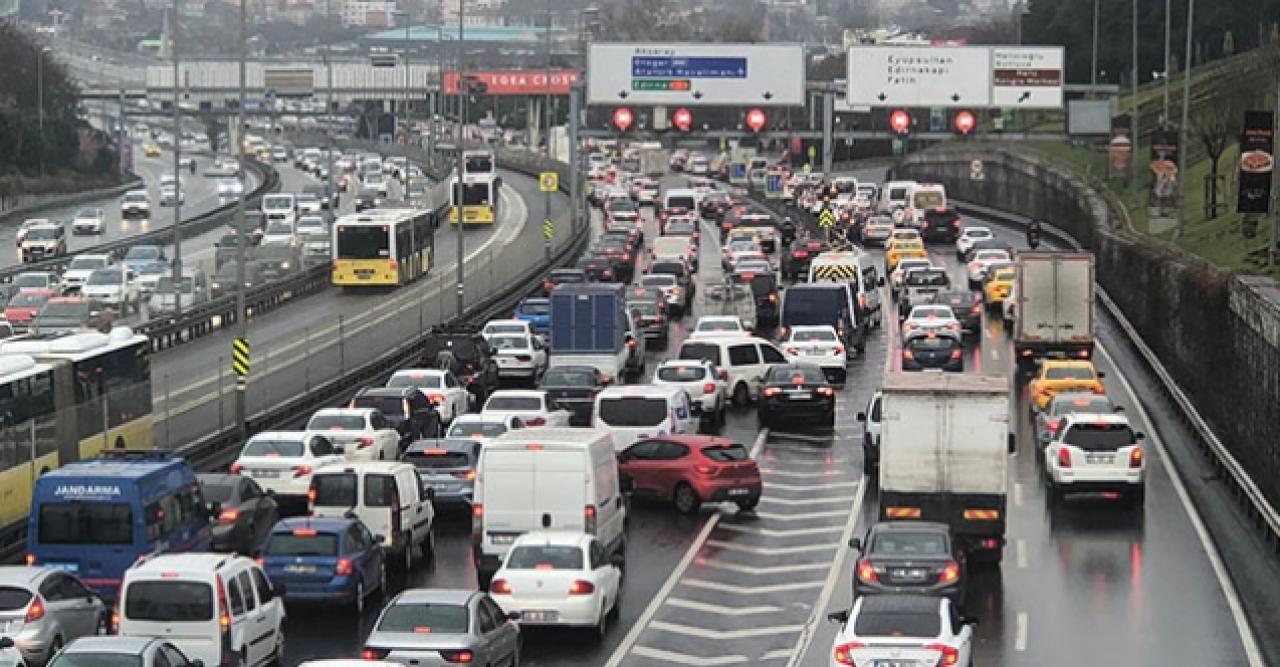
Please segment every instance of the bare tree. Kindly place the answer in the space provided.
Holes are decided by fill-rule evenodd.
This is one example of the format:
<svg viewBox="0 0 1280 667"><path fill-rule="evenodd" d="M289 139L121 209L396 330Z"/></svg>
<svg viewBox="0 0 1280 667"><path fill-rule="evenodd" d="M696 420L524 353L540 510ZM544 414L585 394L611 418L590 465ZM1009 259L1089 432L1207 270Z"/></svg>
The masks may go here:
<svg viewBox="0 0 1280 667"><path fill-rule="evenodd" d="M1206 199L1206 210L1216 217L1218 197L1218 179L1220 158L1229 146L1238 139L1242 130L1244 112L1252 106L1253 96L1247 91L1234 89L1192 110L1190 121L1189 134L1192 140L1199 143L1210 160L1210 171L1209 188Z"/></svg>

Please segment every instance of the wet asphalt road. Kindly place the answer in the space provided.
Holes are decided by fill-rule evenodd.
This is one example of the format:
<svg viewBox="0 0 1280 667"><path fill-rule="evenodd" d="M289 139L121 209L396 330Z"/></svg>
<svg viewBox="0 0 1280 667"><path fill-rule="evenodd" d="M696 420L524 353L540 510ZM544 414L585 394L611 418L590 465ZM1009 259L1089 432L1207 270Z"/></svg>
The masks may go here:
<svg viewBox="0 0 1280 667"><path fill-rule="evenodd" d="M835 433L774 433L761 442L752 411L732 412L723 434L757 449L767 489L755 514L741 514L731 506L706 506L694 517L679 516L665 502L635 504L621 616L602 644L573 631L526 633L522 658L525 665L688 665L753 664L826 665L835 628L823 620L827 612L849 606L851 561L845 538L863 533L874 518L877 486L861 476L860 426L852 416L863 408L898 350L890 343L895 325L891 318L871 339L866 358L853 361L847 388L840 392ZM1145 510L1131 510L1107 500L1073 499L1058 507L1047 505L1025 407L1017 410L1019 450L1012 465L1008 543L1002 568L971 571L966 610L980 618L975 641L975 662L987 665L1085 664L1249 665L1229 604L1168 468L1159 440L1164 428L1153 428L1120 369L1132 359L1104 320L1098 324L1105 350L1097 358L1113 400L1127 407L1136 429L1148 432L1148 488ZM308 658L356 656L377 614L375 603L356 624L348 612L300 608L291 610L286 666ZM469 518L464 512L447 512L439 518L436 563L417 567L409 578L391 575L393 593L405 587L473 587ZM967 352L967 372L1008 375L1010 344L1001 325L987 317L980 343ZM930 253L963 285L964 277L950 247L937 246ZM715 244L703 241L703 281L713 279L718 267ZM649 354L649 368L676 349L691 316L674 334L670 353Z"/></svg>

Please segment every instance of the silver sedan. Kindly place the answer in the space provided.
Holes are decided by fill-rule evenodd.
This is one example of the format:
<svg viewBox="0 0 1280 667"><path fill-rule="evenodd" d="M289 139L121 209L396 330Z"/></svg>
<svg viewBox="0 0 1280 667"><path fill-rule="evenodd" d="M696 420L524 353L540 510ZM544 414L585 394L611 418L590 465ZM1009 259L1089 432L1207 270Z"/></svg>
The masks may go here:
<svg viewBox="0 0 1280 667"><path fill-rule="evenodd" d="M519 665L520 630L518 625L486 594L480 591L435 589L409 589L397 596L382 611L371 633L365 641L361 657L366 660L382 660L432 667L463 663L486 665Z"/></svg>
<svg viewBox="0 0 1280 667"><path fill-rule="evenodd" d="M42 666L64 645L80 637L93 635L106 626L108 612L101 598L71 574L50 567L0 566L0 634L13 638L17 648L31 667Z"/></svg>

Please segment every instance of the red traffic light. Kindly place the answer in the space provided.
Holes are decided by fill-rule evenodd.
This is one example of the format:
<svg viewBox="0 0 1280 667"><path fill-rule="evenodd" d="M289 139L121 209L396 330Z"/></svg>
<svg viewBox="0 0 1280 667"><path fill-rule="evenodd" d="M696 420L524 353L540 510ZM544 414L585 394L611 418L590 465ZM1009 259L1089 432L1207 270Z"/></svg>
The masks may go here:
<svg viewBox="0 0 1280 667"><path fill-rule="evenodd" d="M619 131L626 132L633 124L635 119L634 114L630 108L624 107L619 107L612 113L612 123Z"/></svg>
<svg viewBox="0 0 1280 667"><path fill-rule="evenodd" d="M675 127L682 131L688 131L692 125L693 121L692 113L687 108L678 108L673 112L671 117L672 123Z"/></svg>
<svg viewBox="0 0 1280 667"><path fill-rule="evenodd" d="M892 131L897 134L905 134L909 132L912 122L911 117L907 111L903 110L896 110L890 114L889 124Z"/></svg>
<svg viewBox="0 0 1280 667"><path fill-rule="evenodd" d="M745 122L748 128L755 132L760 132L765 126L767 121L767 117L764 111L758 108L753 108L746 113Z"/></svg>
<svg viewBox="0 0 1280 667"><path fill-rule="evenodd" d="M953 120L953 126L956 133L963 135L969 135L976 129L976 117L971 111L963 110L956 113Z"/></svg>

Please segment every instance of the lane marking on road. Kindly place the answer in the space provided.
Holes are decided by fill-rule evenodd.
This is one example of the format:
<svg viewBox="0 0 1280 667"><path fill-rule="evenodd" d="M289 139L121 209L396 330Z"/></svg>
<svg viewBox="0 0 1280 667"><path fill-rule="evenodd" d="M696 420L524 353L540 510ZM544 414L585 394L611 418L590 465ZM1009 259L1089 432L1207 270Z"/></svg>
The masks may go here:
<svg viewBox="0 0 1280 667"><path fill-rule="evenodd" d="M831 533L832 527L826 527L791 529L770 529L753 526L722 522L719 529L770 537L786 537Z"/></svg>
<svg viewBox="0 0 1280 667"><path fill-rule="evenodd" d="M823 617L842 573L846 571L846 563L852 550L841 547L837 549L837 557L830 570L819 597L792 651L787 667L795 667L807 651L815 636L819 622ZM852 536L861 513L868 484L861 484L856 492L839 544L846 545Z"/></svg>
<svg viewBox="0 0 1280 667"><path fill-rule="evenodd" d="M1148 426L1147 430L1148 438L1157 450L1162 465L1199 539L1225 597L1247 658L1251 667L1262 667L1266 664L1244 610L1236 588L1206 527L1170 457L1161 437L1154 426L1155 422L1150 417L1124 373L1118 371L1115 375L1119 379L1140 417ZM1099 341L1096 346L1109 365L1118 370L1119 366L1103 344Z"/></svg>
<svg viewBox="0 0 1280 667"><path fill-rule="evenodd" d="M1016 616L1015 645L1015 650L1019 652L1025 652L1027 647L1028 625L1028 614L1025 612L1018 612Z"/></svg>
<svg viewBox="0 0 1280 667"><path fill-rule="evenodd" d="M648 658L670 662L682 665L689 665L699 667L711 667L723 665L740 664L749 662L748 657L737 655L729 655L710 657L700 657L643 646L635 646L633 654Z"/></svg>
<svg viewBox="0 0 1280 667"><path fill-rule="evenodd" d="M421 294L411 291L400 294L379 308L367 313L382 311L382 314L368 321L344 325L345 336L355 336L401 314L408 308L418 306L419 301L426 301L453 286L442 279L437 285ZM280 362L275 358L307 344L309 338L318 338L323 341L327 335L335 333L339 327L335 324L314 332L302 340L294 340L263 355L263 362L268 368L285 369L314 354L318 350L305 350ZM164 419L183 414L219 398L220 393L216 390L185 402L172 410L164 409ZM498 234L492 235L466 255L466 262L470 262L484 252L498 240ZM170 395L180 395L217 381L216 377L192 383L175 391ZM518 197L513 200L519 202L525 213L512 219L527 220L527 206L523 206L523 198ZM221 392L222 397L235 391L234 384L228 382ZM264 380L270 374L265 374L250 378L249 384ZM153 397L153 406L165 403L162 395ZM327 345L320 343L320 350L336 346L337 342L330 341ZM523 223L507 226L515 230L523 230ZM456 267L456 263L441 268L445 270ZM499 196L506 196L508 191L504 189Z"/></svg>
<svg viewBox="0 0 1280 667"><path fill-rule="evenodd" d="M724 515L718 511L709 517L674 569L610 656L604 667L618 667L631 651L640 637L652 621L660 607L664 605L671 593L689 568L711 533ZM763 428L759 432L750 454L751 458L756 459L769 434L769 428ZM684 664L733 664L746 661L745 657L731 656L742 659L729 662L689 663ZM680 655L661 652L668 655ZM657 649L647 649L652 652ZM646 656L654 657L651 653Z"/></svg>
<svg viewBox="0 0 1280 667"><path fill-rule="evenodd" d="M1015 506L1021 506L1023 503L1023 484L1015 481L1013 489L1014 502Z"/></svg>
<svg viewBox="0 0 1280 667"><path fill-rule="evenodd" d="M781 547L765 547L746 545L714 539L710 539L706 542L707 546L726 550L770 556L819 552L837 548L840 543L823 543L799 546Z"/></svg>
<svg viewBox="0 0 1280 667"><path fill-rule="evenodd" d="M831 478L837 475L836 471L809 472L803 472L789 471L767 468L760 468L761 472L769 476L780 476L802 478Z"/></svg>
<svg viewBox="0 0 1280 667"><path fill-rule="evenodd" d="M1027 551L1025 539L1018 538L1015 543L1016 549L1016 557L1017 567L1020 569L1026 569L1028 566Z"/></svg>
<svg viewBox="0 0 1280 667"><path fill-rule="evenodd" d="M812 563L766 566L755 566L729 562L716 559L699 560L697 565L747 574L763 576L819 570L824 570L830 565L821 562Z"/></svg>
<svg viewBox="0 0 1280 667"><path fill-rule="evenodd" d="M662 621L655 621L649 626L653 629L693 637L715 640L725 640L738 639L795 633L800 631L803 626L797 625L772 626L732 630L720 630L706 629Z"/></svg>
<svg viewBox="0 0 1280 667"><path fill-rule="evenodd" d="M775 649L768 652L761 656L761 660L769 660L790 659L793 654L793 649L782 648L784 649Z"/></svg>
<svg viewBox="0 0 1280 667"><path fill-rule="evenodd" d="M849 501L847 496L818 498L800 499L790 499L767 496L763 496L759 499L761 503L766 503L796 506L804 506L835 503L841 503Z"/></svg>
<svg viewBox="0 0 1280 667"><path fill-rule="evenodd" d="M844 510L832 510L830 511L808 512L804 515L803 519L846 517L848 511ZM760 511L756 511L755 514L758 518L775 520L790 521L794 521L798 518L791 514L784 514Z"/></svg>
<svg viewBox="0 0 1280 667"><path fill-rule="evenodd" d="M819 589L823 586L823 582L801 582L753 586L741 586L730 584L699 579L689 579L679 583L684 586L735 594L752 596L770 593L790 592L813 589Z"/></svg>
<svg viewBox="0 0 1280 667"><path fill-rule="evenodd" d="M817 436L806 434L802 434L787 432L774 432L773 435L776 438L792 439L816 443L827 443L831 440L830 436ZM782 448L797 449L803 449L802 447L785 443L770 443L770 449ZM806 451L813 451L809 449Z"/></svg>
<svg viewBox="0 0 1280 667"><path fill-rule="evenodd" d="M860 482L850 481L852 482L836 482L823 484L805 485L798 485L779 483L765 483L765 488L789 491L806 492L827 489L849 488L859 486Z"/></svg>
<svg viewBox="0 0 1280 667"><path fill-rule="evenodd" d="M783 611L782 607L770 605L746 606L737 606L733 607L713 604L681 598L672 597L667 600L669 606L713 614L717 614L729 616L740 616L770 613L779 613Z"/></svg>

